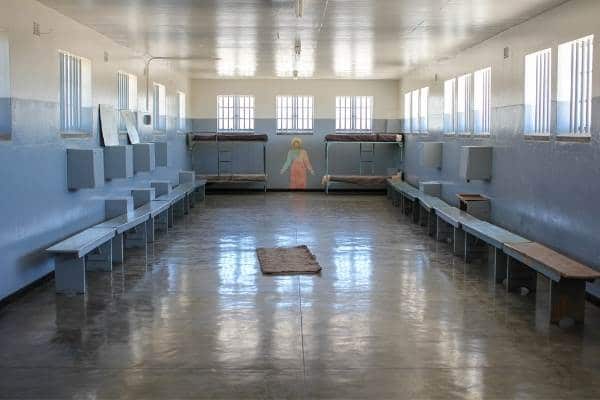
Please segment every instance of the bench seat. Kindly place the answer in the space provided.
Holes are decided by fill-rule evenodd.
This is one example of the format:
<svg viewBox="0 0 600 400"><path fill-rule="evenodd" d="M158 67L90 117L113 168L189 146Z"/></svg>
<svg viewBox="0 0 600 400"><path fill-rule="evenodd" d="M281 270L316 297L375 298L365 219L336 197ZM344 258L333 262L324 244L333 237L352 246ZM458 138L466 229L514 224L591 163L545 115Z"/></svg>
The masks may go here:
<svg viewBox="0 0 600 400"><path fill-rule="evenodd" d="M55 244L46 250L47 252L57 254L76 254L79 258L83 257L101 245L112 239L115 235L115 229L109 228L89 228L63 240Z"/></svg>
<svg viewBox="0 0 600 400"><path fill-rule="evenodd" d="M531 241L502 228L485 221L477 220L475 221L469 220L462 223L463 229L468 233L482 240L495 248L502 249L505 243L527 243Z"/></svg>
<svg viewBox="0 0 600 400"><path fill-rule="evenodd" d="M569 319L577 323L583 323L585 316L585 303L586 283L600 278L600 272L593 269L538 243L531 242L529 243L508 243L504 245L504 252L508 255L507 270L507 290L512 291L523 286L536 291L536 318L547 320L551 323L560 324L565 320Z"/></svg>
<svg viewBox="0 0 600 400"><path fill-rule="evenodd" d="M94 228L113 228L118 235L132 229L140 225L146 221L150 218L150 214L138 208L131 212L114 218L110 220L106 221L94 226Z"/></svg>
<svg viewBox="0 0 600 400"><path fill-rule="evenodd" d="M451 207L441 207L435 209L436 215L447 223L456 228L460 228L464 223L474 222L481 221L469 214L455 207L449 206Z"/></svg>
<svg viewBox="0 0 600 400"><path fill-rule="evenodd" d="M89 228L65 239L48 248L47 252L55 255L55 283L57 293L71 294L72 293L85 293L86 289L86 283L85 276L86 270L95 270L112 271L112 240L116 234L115 228Z"/></svg>
<svg viewBox="0 0 600 400"><path fill-rule="evenodd" d="M147 203L134 210L140 213L148 213L152 219L159 215L168 210L169 206L169 202L163 201L152 201L149 203Z"/></svg>

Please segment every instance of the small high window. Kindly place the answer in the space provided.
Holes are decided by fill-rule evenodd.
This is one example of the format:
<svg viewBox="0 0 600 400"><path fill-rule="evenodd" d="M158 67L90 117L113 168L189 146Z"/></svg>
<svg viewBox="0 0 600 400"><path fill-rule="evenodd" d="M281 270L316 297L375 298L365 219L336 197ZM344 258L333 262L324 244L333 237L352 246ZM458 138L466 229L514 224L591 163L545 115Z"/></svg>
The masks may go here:
<svg viewBox="0 0 600 400"><path fill-rule="evenodd" d="M558 51L557 112L557 131L561 133L589 135L591 131L593 52L594 35L591 35L559 46Z"/></svg>
<svg viewBox="0 0 600 400"><path fill-rule="evenodd" d="M118 72L117 75L117 104L119 127L120 132L126 130L125 122L121 115L120 111L136 111L138 99L137 80L137 76L124 72Z"/></svg>
<svg viewBox="0 0 600 400"><path fill-rule="evenodd" d="M161 131L166 130L166 89L164 85L157 83L153 83L153 113L152 111L153 126L154 130Z"/></svg>
<svg viewBox="0 0 600 400"><path fill-rule="evenodd" d="M444 82L444 106L443 125L444 133L449 134L455 133L455 118L456 86L456 79L452 78Z"/></svg>
<svg viewBox="0 0 600 400"><path fill-rule="evenodd" d="M276 103L277 132L313 132L314 99L313 96L276 96Z"/></svg>
<svg viewBox="0 0 600 400"><path fill-rule="evenodd" d="M336 130L353 132L370 131L372 130L373 109L373 96L336 96Z"/></svg>
<svg viewBox="0 0 600 400"><path fill-rule="evenodd" d="M179 130L184 131L186 130L186 118L187 98L185 93L181 91L177 91L177 102L178 122L178 126Z"/></svg>
<svg viewBox="0 0 600 400"><path fill-rule="evenodd" d="M491 68L485 68L474 73L474 86L473 109L473 129L476 134L490 134L491 110Z"/></svg>
<svg viewBox="0 0 600 400"><path fill-rule="evenodd" d="M217 127L219 131L254 131L255 105L254 96L246 95L219 95L217 98L217 119L218 125Z"/></svg>
<svg viewBox="0 0 600 400"><path fill-rule="evenodd" d="M528 134L550 134L551 108L551 72L552 52L549 48L544 50L530 54L525 57L525 90L524 97L525 101L524 120L524 131Z"/></svg>
<svg viewBox="0 0 600 400"><path fill-rule="evenodd" d="M61 131L66 133L75 132L90 132L92 127L91 70L91 63L88 59L60 50L59 55L60 81L60 127Z"/></svg>

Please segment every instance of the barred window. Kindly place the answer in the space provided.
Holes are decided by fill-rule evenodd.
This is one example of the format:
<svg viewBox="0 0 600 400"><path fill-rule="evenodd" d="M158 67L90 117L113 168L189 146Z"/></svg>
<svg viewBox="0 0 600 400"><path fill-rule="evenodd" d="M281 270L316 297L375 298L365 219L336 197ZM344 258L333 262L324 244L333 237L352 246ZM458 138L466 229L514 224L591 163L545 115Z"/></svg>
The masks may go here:
<svg viewBox="0 0 600 400"><path fill-rule="evenodd" d="M341 131L352 131L356 132L372 130L373 108L373 96L336 96L336 130Z"/></svg>
<svg viewBox="0 0 600 400"><path fill-rule="evenodd" d="M156 130L166 130L166 89L164 85L158 83L154 83L153 88L153 128Z"/></svg>
<svg viewBox="0 0 600 400"><path fill-rule="evenodd" d="M472 74L466 74L459 77L457 81L457 93L456 116L456 131L460 133L470 133L471 129L471 100Z"/></svg>
<svg viewBox="0 0 600 400"><path fill-rule="evenodd" d="M456 106L455 108L456 98L456 79L452 78L444 82L444 112L443 123L444 133L449 134L453 134L455 131L455 114Z"/></svg>
<svg viewBox="0 0 600 400"><path fill-rule="evenodd" d="M474 132L478 134L485 134L490 133L491 107L491 68L485 68L474 73L474 87L473 108Z"/></svg>
<svg viewBox="0 0 600 400"><path fill-rule="evenodd" d="M117 104L119 127L120 132L126 130L125 122L121 115L120 111L136 111L138 99L137 77L134 75L119 71L117 74Z"/></svg>
<svg viewBox="0 0 600 400"><path fill-rule="evenodd" d="M591 35L559 46L558 51L557 119L557 129L559 133L589 135L591 131L593 52L594 35Z"/></svg>
<svg viewBox="0 0 600 400"><path fill-rule="evenodd" d="M217 98L217 124L218 131L254 131L255 107L255 103L254 96L246 95L219 95Z"/></svg>
<svg viewBox="0 0 600 400"><path fill-rule="evenodd" d="M525 56L525 116L524 129L526 133L533 134L550 134L551 108L551 68L552 50L549 48Z"/></svg>
<svg viewBox="0 0 600 400"><path fill-rule="evenodd" d="M83 131L85 123L84 108L91 108L91 62L87 59L63 51L59 51L60 79L60 127L63 132Z"/></svg>
<svg viewBox="0 0 600 400"><path fill-rule="evenodd" d="M178 93L177 91L177 103L178 121L178 125L180 130L185 130L186 128L186 104L187 100L186 99L186 94L183 92L179 91Z"/></svg>
<svg viewBox="0 0 600 400"><path fill-rule="evenodd" d="M277 131L282 132L308 132L313 131L314 100L313 96L276 96L276 103Z"/></svg>

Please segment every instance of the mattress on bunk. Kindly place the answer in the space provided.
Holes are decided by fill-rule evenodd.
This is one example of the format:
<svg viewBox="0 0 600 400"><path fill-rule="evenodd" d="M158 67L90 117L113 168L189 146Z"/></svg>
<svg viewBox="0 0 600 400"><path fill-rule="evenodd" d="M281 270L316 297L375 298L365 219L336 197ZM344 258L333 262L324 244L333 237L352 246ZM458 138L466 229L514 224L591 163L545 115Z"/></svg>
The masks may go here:
<svg viewBox="0 0 600 400"><path fill-rule="evenodd" d="M402 142L404 137L400 134L330 134L326 136L325 140L329 142L380 142L384 143L389 142Z"/></svg>
<svg viewBox="0 0 600 400"><path fill-rule="evenodd" d="M390 176L372 176L350 175L325 175L322 181L322 184L325 185L331 182L337 182L354 184L364 186L386 186L387 180L393 178Z"/></svg>
<svg viewBox="0 0 600 400"><path fill-rule="evenodd" d="M225 175L201 175L197 177L207 181L207 183L225 183L248 182L265 182L268 177L264 174L229 174Z"/></svg>
<svg viewBox="0 0 600 400"><path fill-rule="evenodd" d="M190 136L192 142L197 142L208 141L212 142L216 141L217 137L217 135L213 134L206 134L192 133L188 136Z"/></svg>
<svg viewBox="0 0 600 400"><path fill-rule="evenodd" d="M268 135L264 134L231 134L227 133L219 134L209 134L191 133L190 136L192 142L212 142L216 141L223 142L237 141L252 142L256 141L259 142L268 142Z"/></svg>

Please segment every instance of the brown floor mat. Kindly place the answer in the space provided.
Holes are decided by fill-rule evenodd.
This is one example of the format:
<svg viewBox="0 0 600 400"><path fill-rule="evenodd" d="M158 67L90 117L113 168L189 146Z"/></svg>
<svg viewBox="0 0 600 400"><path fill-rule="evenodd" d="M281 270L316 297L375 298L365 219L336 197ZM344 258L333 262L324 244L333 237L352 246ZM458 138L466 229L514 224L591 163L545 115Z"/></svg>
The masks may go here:
<svg viewBox="0 0 600 400"><path fill-rule="evenodd" d="M302 246L292 247L264 248L257 248L256 252L260 263L261 269L264 274L306 274L319 273L321 268L316 259L307 246L303 245Z"/></svg>

